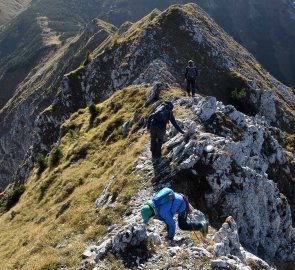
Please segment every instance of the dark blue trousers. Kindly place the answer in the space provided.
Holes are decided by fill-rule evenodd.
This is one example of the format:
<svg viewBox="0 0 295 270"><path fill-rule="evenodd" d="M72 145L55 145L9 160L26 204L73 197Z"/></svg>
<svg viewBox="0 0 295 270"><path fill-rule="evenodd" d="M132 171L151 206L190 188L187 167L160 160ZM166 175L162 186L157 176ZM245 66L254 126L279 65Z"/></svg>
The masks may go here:
<svg viewBox="0 0 295 270"><path fill-rule="evenodd" d="M187 92L188 94L192 93L192 95L195 95L196 89L196 80L193 80L187 79Z"/></svg>
<svg viewBox="0 0 295 270"><path fill-rule="evenodd" d="M203 227L202 224L196 221L192 220L192 222L190 221L188 221L187 216L188 215L187 210L183 210L185 211L179 213L178 216L178 224L180 229L186 231L200 230Z"/></svg>
<svg viewBox="0 0 295 270"><path fill-rule="evenodd" d="M161 151L164 140L164 137L166 133L166 129L164 129L152 126L150 129L151 137L151 146L152 158L160 158L161 156Z"/></svg>

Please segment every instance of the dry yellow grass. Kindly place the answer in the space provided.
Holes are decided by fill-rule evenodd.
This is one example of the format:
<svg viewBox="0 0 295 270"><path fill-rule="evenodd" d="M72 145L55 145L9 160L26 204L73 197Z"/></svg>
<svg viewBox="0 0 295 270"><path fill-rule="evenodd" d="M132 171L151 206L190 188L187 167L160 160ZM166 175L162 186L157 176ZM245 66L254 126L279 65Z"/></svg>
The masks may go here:
<svg viewBox="0 0 295 270"><path fill-rule="evenodd" d="M39 177L35 168L26 185L26 189L16 206L0 217L0 253L1 269L9 270L56 269L58 265L75 266L81 259L81 253L89 242L98 240L104 236L109 225L122 223L122 216L130 212L129 202L132 195L136 194L140 175L131 173L139 154L144 150L149 138L139 130L131 133L128 138L124 138L121 134L122 123L128 121L133 115L135 110L139 111L140 118L145 117L150 113L151 108L144 106L145 96L149 88L130 87L115 94L109 99L97 106L99 112L95 119L92 119L88 108L80 110L74 114L62 127L63 136L60 145L63 155L59 165L54 168L47 168ZM111 208L107 206L104 212L98 213L93 207L93 203L102 193L109 180L112 176L116 177L107 193L112 201L116 201L115 206ZM70 202L70 206L60 217L56 218L57 212L65 202ZM162 100L176 94L179 90L163 91ZM139 128L136 123L130 130L135 130Z"/></svg>

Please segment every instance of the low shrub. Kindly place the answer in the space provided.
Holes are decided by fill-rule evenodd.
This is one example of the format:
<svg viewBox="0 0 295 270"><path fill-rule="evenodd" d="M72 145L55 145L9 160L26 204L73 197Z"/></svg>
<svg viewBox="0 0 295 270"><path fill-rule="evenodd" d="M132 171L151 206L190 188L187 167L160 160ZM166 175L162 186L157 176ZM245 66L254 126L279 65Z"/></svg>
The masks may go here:
<svg viewBox="0 0 295 270"><path fill-rule="evenodd" d="M48 164L47 160L44 155L40 154L37 159L36 161L37 171L37 175L39 175L39 176L45 171L48 166Z"/></svg>
<svg viewBox="0 0 295 270"><path fill-rule="evenodd" d="M257 112L256 108L255 108L250 99L246 89L242 88L243 89L236 89L231 92L230 97L230 102L234 107L235 105L236 109L248 115L255 115Z"/></svg>
<svg viewBox="0 0 295 270"><path fill-rule="evenodd" d="M57 145L55 146L54 146L50 154L49 159L49 167L52 168L53 168L59 165L61 159L63 155L62 152L61 148Z"/></svg>
<svg viewBox="0 0 295 270"><path fill-rule="evenodd" d="M88 107L91 116L91 120L93 120L99 115L100 111L98 107L93 103L89 106L89 109Z"/></svg>
<svg viewBox="0 0 295 270"><path fill-rule="evenodd" d="M7 211L17 204L17 203L24 192L25 190L25 186L23 185L18 185L20 186L15 186L8 194L5 203L5 207L6 211Z"/></svg>
<svg viewBox="0 0 295 270"><path fill-rule="evenodd" d="M40 202L43 198L50 185L53 183L54 179L55 178L49 178L49 179L42 183L42 184L39 189L39 200Z"/></svg>

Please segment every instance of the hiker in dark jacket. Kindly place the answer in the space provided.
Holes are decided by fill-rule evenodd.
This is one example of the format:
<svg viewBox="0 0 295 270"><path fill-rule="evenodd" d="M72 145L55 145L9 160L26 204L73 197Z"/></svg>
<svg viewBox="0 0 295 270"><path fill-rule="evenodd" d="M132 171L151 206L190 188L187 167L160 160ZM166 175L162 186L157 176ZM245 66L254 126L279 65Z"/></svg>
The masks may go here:
<svg viewBox="0 0 295 270"><path fill-rule="evenodd" d="M159 220L164 221L167 227L167 238L172 241L175 235L175 231L176 227L173 218L176 213L178 213L178 225L181 230L190 231L199 231L205 236L208 232L208 223L206 219L201 222L194 221L192 220L188 221L188 215L190 211L190 205L187 199L184 195L176 193L172 189L168 188L164 188L160 191L150 200L142 207L141 212L142 218L144 223L147 224L152 216L153 217Z"/></svg>
<svg viewBox="0 0 295 270"><path fill-rule="evenodd" d="M185 74L185 78L187 85L187 90L188 96L191 96L191 92L193 97L195 96L196 88L196 78L198 75L198 71L196 67L194 66L194 62L191 60L189 60L188 65L186 68Z"/></svg>
<svg viewBox="0 0 295 270"><path fill-rule="evenodd" d="M183 134L184 134L184 131L180 128L175 119L173 113L173 105L171 102L167 101L159 107L154 113L149 116L147 124L147 128L150 132L151 136L151 145L152 159L156 159L161 157L161 150L164 139L164 137L166 133L166 127L168 122L170 121L177 131Z"/></svg>

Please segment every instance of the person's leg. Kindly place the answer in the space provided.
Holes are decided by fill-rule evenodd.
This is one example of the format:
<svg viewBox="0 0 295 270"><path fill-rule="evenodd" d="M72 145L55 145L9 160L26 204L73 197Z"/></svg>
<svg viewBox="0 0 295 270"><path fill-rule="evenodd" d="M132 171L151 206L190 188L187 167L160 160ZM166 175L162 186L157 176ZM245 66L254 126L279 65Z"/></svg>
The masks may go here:
<svg viewBox="0 0 295 270"><path fill-rule="evenodd" d="M150 149L152 153L152 157L153 159L156 158L157 144L157 133L155 129L153 128L151 128L150 132L151 138L151 142Z"/></svg>
<svg viewBox="0 0 295 270"><path fill-rule="evenodd" d="M190 80L187 79L187 92L190 97Z"/></svg>
<svg viewBox="0 0 295 270"><path fill-rule="evenodd" d="M164 138L166 131L165 129L158 129L157 134L157 140L156 153L156 157L159 158L161 157L161 153L162 145L164 141Z"/></svg>
<svg viewBox="0 0 295 270"><path fill-rule="evenodd" d="M192 96L195 96L196 88L196 82L197 81L193 80L192 79L191 84Z"/></svg>
<svg viewBox="0 0 295 270"><path fill-rule="evenodd" d="M194 231L194 230L198 231L202 229L203 225L200 223L196 221L192 221L192 222L187 220L187 212L185 209L183 212L179 213L178 218L178 223L179 227L181 230L190 231Z"/></svg>

